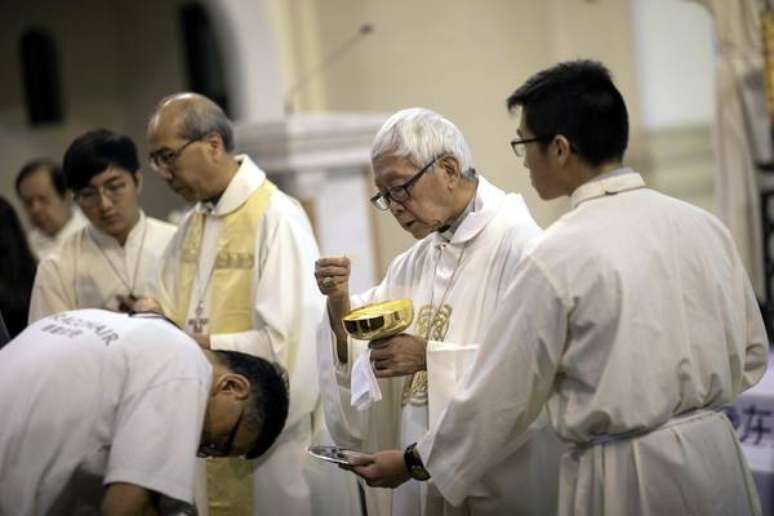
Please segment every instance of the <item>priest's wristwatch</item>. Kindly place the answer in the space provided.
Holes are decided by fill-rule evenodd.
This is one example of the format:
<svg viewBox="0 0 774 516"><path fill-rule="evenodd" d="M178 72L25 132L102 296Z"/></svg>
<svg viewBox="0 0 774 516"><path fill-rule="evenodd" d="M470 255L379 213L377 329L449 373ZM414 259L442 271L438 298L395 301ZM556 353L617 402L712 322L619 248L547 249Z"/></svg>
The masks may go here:
<svg viewBox="0 0 774 516"><path fill-rule="evenodd" d="M408 446L404 452L404 460L410 477L416 480L425 481L429 480L431 476L424 466L421 458L416 449L416 443L415 443Z"/></svg>

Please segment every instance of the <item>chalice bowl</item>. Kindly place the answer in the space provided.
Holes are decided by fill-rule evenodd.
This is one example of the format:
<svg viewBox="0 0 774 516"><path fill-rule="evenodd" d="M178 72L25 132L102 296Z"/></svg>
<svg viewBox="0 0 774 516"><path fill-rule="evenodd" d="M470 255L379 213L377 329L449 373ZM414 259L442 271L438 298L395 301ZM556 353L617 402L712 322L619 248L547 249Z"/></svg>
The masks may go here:
<svg viewBox="0 0 774 516"><path fill-rule="evenodd" d="M361 340L373 340L388 337L399 333L408 328L414 317L413 305L410 299L406 298L368 304L354 309L342 319L346 330L352 337Z"/></svg>

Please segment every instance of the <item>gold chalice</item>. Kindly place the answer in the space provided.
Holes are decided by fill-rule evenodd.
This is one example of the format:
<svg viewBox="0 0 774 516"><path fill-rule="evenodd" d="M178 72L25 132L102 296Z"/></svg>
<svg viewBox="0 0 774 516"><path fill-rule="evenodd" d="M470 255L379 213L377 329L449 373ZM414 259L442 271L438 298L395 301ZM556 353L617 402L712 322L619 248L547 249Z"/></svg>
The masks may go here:
<svg viewBox="0 0 774 516"><path fill-rule="evenodd" d="M360 340L372 340L391 336L403 331L411 324L414 315L412 302L408 297L394 300L369 304L356 308L344 317L343 321L346 331L353 337Z"/></svg>

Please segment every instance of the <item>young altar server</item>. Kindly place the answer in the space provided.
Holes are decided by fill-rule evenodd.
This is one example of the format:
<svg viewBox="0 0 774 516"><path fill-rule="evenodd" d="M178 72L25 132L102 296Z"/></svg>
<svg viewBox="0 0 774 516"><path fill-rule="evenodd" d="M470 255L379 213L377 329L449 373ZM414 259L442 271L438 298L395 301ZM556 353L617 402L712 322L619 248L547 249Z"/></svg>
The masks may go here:
<svg viewBox="0 0 774 516"><path fill-rule="evenodd" d="M88 225L66 239L58 248L43 259L38 267L30 305L30 322L61 311L81 308L126 309L124 299L138 298L148 294L151 286L157 277L161 255L174 234L175 226L147 216L139 208L139 196L143 182L135 146L131 138L103 129L88 132L76 139L65 152L63 167L68 187L72 189L79 207L89 221Z"/></svg>

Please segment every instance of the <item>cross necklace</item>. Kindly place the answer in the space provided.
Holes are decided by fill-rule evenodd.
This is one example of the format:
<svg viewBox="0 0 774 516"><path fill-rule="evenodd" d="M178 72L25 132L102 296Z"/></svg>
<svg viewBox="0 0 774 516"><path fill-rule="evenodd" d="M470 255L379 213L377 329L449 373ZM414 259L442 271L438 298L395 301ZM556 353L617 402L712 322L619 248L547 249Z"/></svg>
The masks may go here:
<svg viewBox="0 0 774 516"><path fill-rule="evenodd" d="M128 291L129 297L132 301L138 298L135 294L136 283L138 278L139 267L142 257L146 239L148 222L144 221L143 231L139 248L135 262L134 272L132 276L125 279L119 268L110 258L99 242L97 238L92 238L103 258L108 264L120 281Z"/></svg>
<svg viewBox="0 0 774 516"><path fill-rule="evenodd" d="M197 271L196 278L193 288L193 292L197 300L194 312L194 317L187 320L188 325L192 327L195 334L202 334L205 327L209 324L209 319L204 316L204 309L205 293L210 280L214 271L217 256L217 252L203 253L206 229L206 215L204 215L202 222L202 235L200 243L200 253L199 266Z"/></svg>

